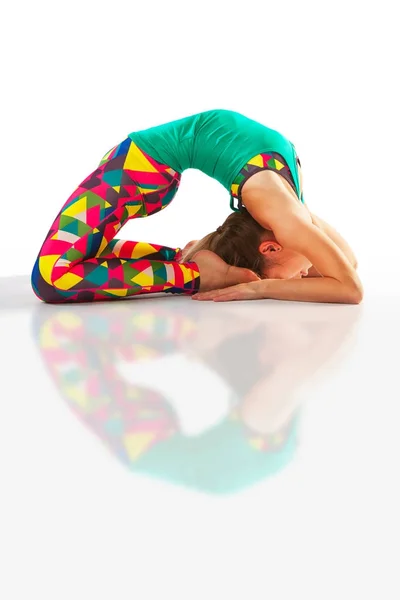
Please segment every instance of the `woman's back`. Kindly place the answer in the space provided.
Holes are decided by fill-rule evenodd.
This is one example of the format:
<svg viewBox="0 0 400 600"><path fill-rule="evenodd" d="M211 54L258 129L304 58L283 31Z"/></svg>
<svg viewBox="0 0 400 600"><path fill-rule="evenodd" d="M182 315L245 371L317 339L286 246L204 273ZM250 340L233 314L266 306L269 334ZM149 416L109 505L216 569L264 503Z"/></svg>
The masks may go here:
<svg viewBox="0 0 400 600"><path fill-rule="evenodd" d="M254 156L264 152L272 151L280 153L287 162L292 173L296 173L295 151L292 143L280 133L236 112L225 110L211 110L141 131L131 133L129 136L140 148L159 161L169 165L178 172L191 168L198 169L218 181L229 191L233 180L246 162Z"/></svg>

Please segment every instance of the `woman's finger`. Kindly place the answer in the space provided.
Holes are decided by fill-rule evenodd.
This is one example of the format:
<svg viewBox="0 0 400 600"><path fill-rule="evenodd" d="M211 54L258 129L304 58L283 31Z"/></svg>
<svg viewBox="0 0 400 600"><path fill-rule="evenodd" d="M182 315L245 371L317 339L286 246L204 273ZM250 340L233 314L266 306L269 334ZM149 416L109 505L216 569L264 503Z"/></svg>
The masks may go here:
<svg viewBox="0 0 400 600"><path fill-rule="evenodd" d="M210 300L214 299L215 295L215 293L205 292L207 293L201 293L193 295L192 298L194 300Z"/></svg>
<svg viewBox="0 0 400 600"><path fill-rule="evenodd" d="M224 291L222 288L221 290L213 290L206 292L199 292L192 296L193 299L198 300L210 300L222 295Z"/></svg>
<svg viewBox="0 0 400 600"><path fill-rule="evenodd" d="M200 293L192 297L193 299L202 301L203 300L223 301L228 300L235 299L239 296L239 292L234 290L226 290L222 289L224 290L219 290L215 291Z"/></svg>

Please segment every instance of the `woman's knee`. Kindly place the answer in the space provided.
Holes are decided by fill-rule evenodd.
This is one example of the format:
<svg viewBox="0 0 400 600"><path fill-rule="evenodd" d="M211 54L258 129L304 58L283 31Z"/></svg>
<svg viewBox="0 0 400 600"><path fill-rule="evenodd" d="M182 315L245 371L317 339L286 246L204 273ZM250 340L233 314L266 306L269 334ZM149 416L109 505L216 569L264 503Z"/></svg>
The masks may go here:
<svg viewBox="0 0 400 600"><path fill-rule="evenodd" d="M31 286L34 292L38 299L46 303L59 303L64 302L67 300L60 294L60 290L52 283L47 282L42 275L39 268L39 260L38 258L32 270L31 277Z"/></svg>

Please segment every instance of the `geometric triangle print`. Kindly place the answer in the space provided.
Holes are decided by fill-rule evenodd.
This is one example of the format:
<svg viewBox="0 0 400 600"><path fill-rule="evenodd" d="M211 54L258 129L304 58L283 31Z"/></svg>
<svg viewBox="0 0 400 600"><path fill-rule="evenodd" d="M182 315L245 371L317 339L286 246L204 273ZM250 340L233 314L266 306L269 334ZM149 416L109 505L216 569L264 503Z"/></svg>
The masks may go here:
<svg viewBox="0 0 400 600"><path fill-rule="evenodd" d="M106 206L108 201L110 207L110 205L114 205L117 203L119 195L119 193L115 191L112 187L111 187L106 190Z"/></svg>
<svg viewBox="0 0 400 600"><path fill-rule="evenodd" d="M94 227L99 224L100 220L100 208L98 204L97 205L87 209L87 213L86 222L92 226L90 227Z"/></svg>
<svg viewBox="0 0 400 600"><path fill-rule="evenodd" d="M122 170L121 185L130 185L134 184L137 186L136 180L133 177L133 173L132 176L126 171L124 170L123 172Z"/></svg>
<svg viewBox="0 0 400 600"><path fill-rule="evenodd" d="M86 223L87 218L87 214L86 210L85 210L80 213L75 214L74 217L76 219L82 222Z"/></svg>
<svg viewBox="0 0 400 600"><path fill-rule="evenodd" d="M279 171L283 168L284 168L284 166L279 160L275 159L274 160L275 164L275 168Z"/></svg>
<svg viewBox="0 0 400 600"><path fill-rule="evenodd" d="M119 189L115 191L118 191L120 198L127 198L131 196L131 195L127 189L123 187L119 186Z"/></svg>
<svg viewBox="0 0 400 600"><path fill-rule="evenodd" d="M123 189L127 192L132 199L136 198L141 200L142 198L138 187L137 184L132 183L130 184L125 184L123 185Z"/></svg>
<svg viewBox="0 0 400 600"><path fill-rule="evenodd" d="M112 289L119 289L124 284L119 279L112 277L111 277L108 282L109 288Z"/></svg>
<svg viewBox="0 0 400 600"><path fill-rule="evenodd" d="M123 169L124 164L125 160L125 156L121 155L117 155L106 163L104 166L103 179L104 181L104 176L106 172L113 171Z"/></svg>
<svg viewBox="0 0 400 600"><path fill-rule="evenodd" d="M123 165L124 170L133 170L137 169L137 165L140 164L140 170L144 172L158 172L158 169L153 166L149 161L142 153L136 145L132 142L130 146Z"/></svg>
<svg viewBox="0 0 400 600"><path fill-rule="evenodd" d="M88 275L94 271L98 268L98 266L97 262L94 261L92 262L86 260L82 263L84 275L84 278L87 279Z"/></svg>
<svg viewBox="0 0 400 600"><path fill-rule="evenodd" d="M93 270L90 274L85 275L85 279L96 285L103 285L108 282L109 275L108 268L102 266L98 266L97 268Z"/></svg>
<svg viewBox="0 0 400 600"><path fill-rule="evenodd" d="M87 247L87 251L89 256L94 256L96 255L98 251L103 238L103 233L98 231L97 233L94 233L89 237Z"/></svg>
<svg viewBox="0 0 400 600"><path fill-rule="evenodd" d="M142 287L149 286L153 285L154 279L154 275L153 270L150 265L148 268L132 276L132 271L134 271L137 269L132 269L129 274L129 278L132 282L141 286Z"/></svg>
<svg viewBox="0 0 400 600"><path fill-rule="evenodd" d="M128 137L124 141L120 143L116 151L115 156L121 156L119 155L125 156L127 153L132 140Z"/></svg>
<svg viewBox="0 0 400 600"><path fill-rule="evenodd" d="M253 166L263 167L263 161L262 156L258 155L248 161L248 164L255 165Z"/></svg>
<svg viewBox="0 0 400 600"><path fill-rule="evenodd" d="M139 432L135 433L126 435L123 439L123 443L127 452L128 456L131 461L135 461L139 456L145 452L155 438L157 436L152 432Z"/></svg>
<svg viewBox="0 0 400 600"><path fill-rule="evenodd" d="M76 249L84 254L84 256L88 256L88 242L90 238L91 237L86 236L82 237L75 242L74 245Z"/></svg>
<svg viewBox="0 0 400 600"><path fill-rule="evenodd" d="M166 276L166 266L164 262L160 261L152 261L152 266L154 273L159 275L160 276Z"/></svg>
<svg viewBox="0 0 400 600"><path fill-rule="evenodd" d="M65 254L67 260L72 262L77 260L81 260L84 256L82 252L78 251L76 248L72 247L66 252L66 256Z"/></svg>
<svg viewBox="0 0 400 600"><path fill-rule="evenodd" d="M163 249L162 251L162 255L163 255L166 261L172 261L176 254L174 249Z"/></svg>
<svg viewBox="0 0 400 600"><path fill-rule="evenodd" d="M79 235L78 228L80 223L81 222L71 218L69 223L66 223L64 220L62 226L61 224L61 220L63 217L60 219L60 229L67 232L74 234L80 237ZM67 218L65 217L64 217L65 220Z"/></svg>
<svg viewBox="0 0 400 600"><path fill-rule="evenodd" d="M67 216L61 213L58 228L63 231L69 231L65 228L68 226L72 223L75 223L75 219L72 217Z"/></svg>
<svg viewBox="0 0 400 600"><path fill-rule="evenodd" d="M159 276L156 274L154 274L154 279L153 284L154 286L159 285L165 285L166 283L166 277Z"/></svg>
<svg viewBox="0 0 400 600"><path fill-rule="evenodd" d="M76 198L74 202L71 203L68 207L63 209L63 215L71 217L75 217L75 215L84 211L86 211L87 207L87 200L86 195L84 195L81 197Z"/></svg>
<svg viewBox="0 0 400 600"><path fill-rule="evenodd" d="M101 184L101 176L100 178L101 171L102 170L98 169L92 173L87 180L81 184L81 187L87 190L91 190L95 188Z"/></svg>
<svg viewBox="0 0 400 600"><path fill-rule="evenodd" d="M121 183L122 173L123 173L122 169L120 170L116 170L105 172L103 175L103 181L105 181L108 185L113 186L119 186Z"/></svg>
<svg viewBox="0 0 400 600"><path fill-rule="evenodd" d="M85 223L81 221L77 221L78 225L78 234L81 238L93 229Z"/></svg>

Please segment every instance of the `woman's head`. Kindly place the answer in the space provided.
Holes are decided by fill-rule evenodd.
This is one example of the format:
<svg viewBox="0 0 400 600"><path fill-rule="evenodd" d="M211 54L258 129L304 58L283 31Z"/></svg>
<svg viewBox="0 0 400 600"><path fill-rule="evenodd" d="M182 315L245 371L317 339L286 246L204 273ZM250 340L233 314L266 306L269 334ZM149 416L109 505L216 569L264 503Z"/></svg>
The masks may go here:
<svg viewBox="0 0 400 600"><path fill-rule="evenodd" d="M250 214L246 209L242 208L240 212L233 212L228 216L223 225L194 244L188 244L183 251L181 262L188 262L192 260L195 253L200 250L207 249L212 251L222 258L225 262L231 265L250 269L262 278L277 279L286 279L300 277L302 272L306 274L311 265L307 258L290 250L284 249L276 240L272 231L263 228Z"/></svg>

